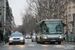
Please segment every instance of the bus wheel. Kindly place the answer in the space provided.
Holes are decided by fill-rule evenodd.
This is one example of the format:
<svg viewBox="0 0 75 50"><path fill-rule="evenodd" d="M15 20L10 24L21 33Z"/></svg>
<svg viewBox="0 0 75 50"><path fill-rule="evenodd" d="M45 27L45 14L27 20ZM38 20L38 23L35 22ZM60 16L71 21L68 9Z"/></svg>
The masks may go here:
<svg viewBox="0 0 75 50"><path fill-rule="evenodd" d="M61 44L61 42L58 42L58 44Z"/></svg>

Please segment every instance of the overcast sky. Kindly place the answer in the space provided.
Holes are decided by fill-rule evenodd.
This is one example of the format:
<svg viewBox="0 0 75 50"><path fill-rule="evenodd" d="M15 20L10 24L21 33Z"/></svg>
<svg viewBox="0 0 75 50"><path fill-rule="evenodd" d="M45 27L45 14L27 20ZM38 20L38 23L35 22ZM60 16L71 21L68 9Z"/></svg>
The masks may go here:
<svg viewBox="0 0 75 50"><path fill-rule="evenodd" d="M15 24L18 25L22 25L22 18L21 13L25 10L23 9L27 7L27 4L26 0L8 0L9 4L9 5L12 9L13 17L14 15Z"/></svg>

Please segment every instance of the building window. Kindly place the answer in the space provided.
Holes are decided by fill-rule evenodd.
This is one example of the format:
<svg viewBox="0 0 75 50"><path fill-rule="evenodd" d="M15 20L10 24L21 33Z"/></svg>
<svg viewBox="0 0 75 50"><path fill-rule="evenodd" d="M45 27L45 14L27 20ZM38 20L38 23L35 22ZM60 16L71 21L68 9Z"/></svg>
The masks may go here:
<svg viewBox="0 0 75 50"><path fill-rule="evenodd" d="M75 8L75 6L72 7Z"/></svg>
<svg viewBox="0 0 75 50"><path fill-rule="evenodd" d="M60 1L60 5L62 2L63 1Z"/></svg>
<svg viewBox="0 0 75 50"><path fill-rule="evenodd" d="M71 16L71 14L67 15L70 16Z"/></svg>
<svg viewBox="0 0 75 50"><path fill-rule="evenodd" d="M71 29L71 25L69 25L69 31Z"/></svg>
<svg viewBox="0 0 75 50"><path fill-rule="evenodd" d="M71 20L71 18L69 18L69 23Z"/></svg>
<svg viewBox="0 0 75 50"><path fill-rule="evenodd" d="M53 2L55 0L50 0Z"/></svg>
<svg viewBox="0 0 75 50"><path fill-rule="evenodd" d="M71 14L71 10L69 10L69 14Z"/></svg>
<svg viewBox="0 0 75 50"><path fill-rule="evenodd" d="M71 9L71 6L68 8Z"/></svg>

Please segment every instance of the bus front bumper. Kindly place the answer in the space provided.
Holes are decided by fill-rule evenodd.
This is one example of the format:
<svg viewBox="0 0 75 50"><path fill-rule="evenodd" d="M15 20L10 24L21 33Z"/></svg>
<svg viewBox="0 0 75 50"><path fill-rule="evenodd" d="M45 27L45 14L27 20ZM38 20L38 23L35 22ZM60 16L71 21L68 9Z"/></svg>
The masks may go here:
<svg viewBox="0 0 75 50"><path fill-rule="evenodd" d="M45 39L42 39L43 42L59 42L65 40L63 38L59 39L61 38L49 38Z"/></svg>

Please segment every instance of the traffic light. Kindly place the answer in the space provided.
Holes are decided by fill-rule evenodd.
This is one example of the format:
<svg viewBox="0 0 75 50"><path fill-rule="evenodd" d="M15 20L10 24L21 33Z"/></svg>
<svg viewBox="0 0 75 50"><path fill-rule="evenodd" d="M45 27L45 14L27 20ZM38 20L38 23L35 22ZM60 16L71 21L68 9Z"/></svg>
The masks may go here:
<svg viewBox="0 0 75 50"><path fill-rule="evenodd" d="M0 29L1 27L1 21L0 23Z"/></svg>

